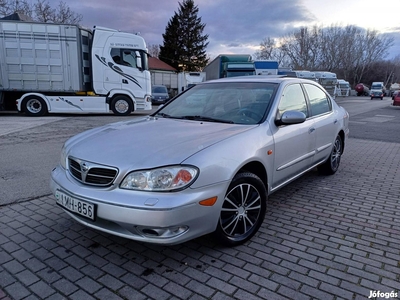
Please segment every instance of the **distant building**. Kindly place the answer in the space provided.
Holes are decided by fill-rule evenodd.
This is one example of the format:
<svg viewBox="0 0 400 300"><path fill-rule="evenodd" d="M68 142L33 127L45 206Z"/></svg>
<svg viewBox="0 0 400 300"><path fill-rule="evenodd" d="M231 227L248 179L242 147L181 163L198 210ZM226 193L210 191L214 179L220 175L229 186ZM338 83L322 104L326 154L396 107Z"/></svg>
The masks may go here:
<svg viewBox="0 0 400 300"><path fill-rule="evenodd" d="M149 68L151 75L151 81L152 85L165 85L167 88L171 96L177 95L178 89L178 70L164 62L155 57L149 57Z"/></svg>

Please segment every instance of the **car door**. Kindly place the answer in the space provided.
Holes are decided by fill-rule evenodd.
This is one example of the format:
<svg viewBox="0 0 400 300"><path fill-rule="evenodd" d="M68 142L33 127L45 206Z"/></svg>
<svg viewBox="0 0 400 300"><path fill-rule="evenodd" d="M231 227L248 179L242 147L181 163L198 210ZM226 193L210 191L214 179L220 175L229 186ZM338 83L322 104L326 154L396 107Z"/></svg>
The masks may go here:
<svg viewBox="0 0 400 300"><path fill-rule="evenodd" d="M314 120L308 117L309 115L306 99L302 88L300 84L293 84L286 86L280 98L276 113L278 116L289 110L301 111L305 114L307 118L305 122L298 124L275 126L271 124L275 146L274 167L272 190L276 189L304 171L310 168L312 164L315 150L315 143Z"/></svg>
<svg viewBox="0 0 400 300"><path fill-rule="evenodd" d="M316 150L314 159L314 163L318 163L327 159L331 151L338 131L339 123L337 118L334 114L332 108L332 104L329 96L320 88L312 84L303 84L309 101L310 110L310 114L314 122L316 141Z"/></svg>

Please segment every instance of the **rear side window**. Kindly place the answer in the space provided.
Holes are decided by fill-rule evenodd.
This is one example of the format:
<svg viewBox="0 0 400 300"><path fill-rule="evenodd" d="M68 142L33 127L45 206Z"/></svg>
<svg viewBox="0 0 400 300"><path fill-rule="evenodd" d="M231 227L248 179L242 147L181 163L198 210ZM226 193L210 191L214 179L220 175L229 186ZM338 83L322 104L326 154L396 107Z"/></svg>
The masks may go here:
<svg viewBox="0 0 400 300"><path fill-rule="evenodd" d="M293 110L303 112L308 118L308 114L306 100L302 89L300 85L301 84L293 84L286 87L280 101L278 108L279 114L281 115L286 111Z"/></svg>
<svg viewBox="0 0 400 300"><path fill-rule="evenodd" d="M309 99L311 111L311 116L315 116L323 114L330 112L332 107L330 99L324 91L318 87L314 85L308 84L304 84L305 89Z"/></svg>

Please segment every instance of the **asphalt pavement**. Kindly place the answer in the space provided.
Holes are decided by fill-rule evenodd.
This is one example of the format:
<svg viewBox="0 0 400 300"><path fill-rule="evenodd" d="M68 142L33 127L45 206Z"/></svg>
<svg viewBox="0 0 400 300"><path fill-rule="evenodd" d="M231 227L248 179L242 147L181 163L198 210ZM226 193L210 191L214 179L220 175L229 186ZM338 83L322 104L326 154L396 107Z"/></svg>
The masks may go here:
<svg viewBox="0 0 400 300"><path fill-rule="evenodd" d="M212 299L322 299L326 300L353 299L400 299L400 135L393 141L387 139L386 132L374 132L382 125L399 124L399 115L395 108L383 105L372 111L350 114L352 127L339 170L335 175L326 177L312 171L270 196L268 210L265 220L256 236L244 245L233 248L222 247L207 236L176 246L158 246L126 240L87 228L75 222L55 204L54 196L50 195L0 206L0 299ZM0 139L11 136L0 134ZM337 99L338 103L349 99Z"/></svg>

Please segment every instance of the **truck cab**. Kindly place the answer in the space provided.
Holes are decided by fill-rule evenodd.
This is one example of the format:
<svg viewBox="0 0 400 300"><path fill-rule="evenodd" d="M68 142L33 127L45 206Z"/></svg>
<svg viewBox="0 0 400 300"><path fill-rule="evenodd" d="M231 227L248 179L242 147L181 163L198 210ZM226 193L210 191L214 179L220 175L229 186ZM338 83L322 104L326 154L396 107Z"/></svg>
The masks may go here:
<svg viewBox="0 0 400 300"><path fill-rule="evenodd" d="M131 99L144 99L151 95L151 86L150 73L148 69L148 57L146 45L142 37L111 29L100 27L95 27L93 36L92 53L92 66L93 88L96 94L100 95L104 95L111 99L116 95L128 93ZM139 102L134 102L134 110L139 109L147 109L144 107L137 107ZM146 105L146 101L141 101L142 105Z"/></svg>

